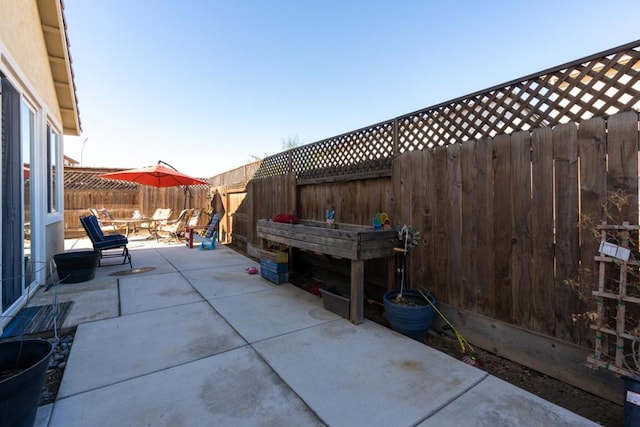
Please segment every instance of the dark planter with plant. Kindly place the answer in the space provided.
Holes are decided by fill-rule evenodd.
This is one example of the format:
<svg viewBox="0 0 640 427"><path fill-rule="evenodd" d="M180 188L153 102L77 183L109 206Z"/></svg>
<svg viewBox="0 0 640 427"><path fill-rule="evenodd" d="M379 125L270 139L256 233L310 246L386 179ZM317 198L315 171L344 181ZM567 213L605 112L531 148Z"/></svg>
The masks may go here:
<svg viewBox="0 0 640 427"><path fill-rule="evenodd" d="M53 348L50 342L40 339L20 339L0 343L0 424L5 427L33 426L35 419L46 374Z"/></svg>
<svg viewBox="0 0 640 427"><path fill-rule="evenodd" d="M418 291L410 290L404 290L402 293L402 300L397 299L400 294L400 290L393 290L385 294L383 298L383 303L387 319L392 329L402 334L419 341L425 338L426 334L432 323L435 316L435 311L433 308ZM434 305L436 302L435 298L431 295L427 296Z"/></svg>
<svg viewBox="0 0 640 427"><path fill-rule="evenodd" d="M398 256L396 257L397 269L400 273L400 289L389 291L383 297L383 304L386 317L392 329L416 340L423 340L435 316L435 307L436 300L434 296L430 294L426 295L419 291L404 289L407 277L407 256L411 248L418 246L420 233L405 225L398 230L398 237L403 243L403 247L396 249Z"/></svg>

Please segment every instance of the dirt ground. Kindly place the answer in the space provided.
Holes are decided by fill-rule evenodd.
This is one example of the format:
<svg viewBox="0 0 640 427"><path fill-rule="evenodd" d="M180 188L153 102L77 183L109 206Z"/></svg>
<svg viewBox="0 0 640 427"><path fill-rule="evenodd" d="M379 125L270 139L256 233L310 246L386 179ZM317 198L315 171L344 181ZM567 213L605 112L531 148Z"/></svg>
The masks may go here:
<svg viewBox="0 0 640 427"><path fill-rule="evenodd" d="M542 398L600 424L607 426L623 426L623 407L531 369L477 348L474 348L478 353L479 368L501 379L537 395ZM423 343L461 360L460 346L454 338L446 335L440 336L434 333L430 333Z"/></svg>

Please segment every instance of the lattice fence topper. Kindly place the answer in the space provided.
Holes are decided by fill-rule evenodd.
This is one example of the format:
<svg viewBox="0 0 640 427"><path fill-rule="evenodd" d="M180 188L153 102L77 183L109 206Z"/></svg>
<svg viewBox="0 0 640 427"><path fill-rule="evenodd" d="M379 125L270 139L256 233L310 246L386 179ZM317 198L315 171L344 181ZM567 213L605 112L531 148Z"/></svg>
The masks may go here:
<svg viewBox="0 0 640 427"><path fill-rule="evenodd" d="M260 160L242 166L212 177L209 182L212 187L223 186L244 188L250 179L254 176L262 161Z"/></svg>
<svg viewBox="0 0 640 427"><path fill-rule="evenodd" d="M87 168L82 168L81 170L66 166L65 168L64 181L64 186L65 190L133 190L137 189L139 185L135 183L120 181L116 181L99 178L98 175L104 173L104 169L99 169L91 170Z"/></svg>
<svg viewBox="0 0 640 427"><path fill-rule="evenodd" d="M504 134L572 122L579 122L597 116L606 117L624 111L640 109L640 40L537 73L367 127L300 147L265 158L254 177L275 176L292 172L299 177L309 178L365 172L390 168L392 158L406 151L421 150Z"/></svg>

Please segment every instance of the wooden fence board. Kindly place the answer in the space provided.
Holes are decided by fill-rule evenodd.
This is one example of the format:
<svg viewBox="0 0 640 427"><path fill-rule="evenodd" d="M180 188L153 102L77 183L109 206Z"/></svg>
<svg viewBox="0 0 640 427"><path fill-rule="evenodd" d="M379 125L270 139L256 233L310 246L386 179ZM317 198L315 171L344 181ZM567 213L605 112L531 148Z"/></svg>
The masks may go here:
<svg viewBox="0 0 640 427"><path fill-rule="evenodd" d="M221 223L221 237L225 243L230 243L236 236L242 238L247 239L248 220L247 209L249 203L244 201L248 193L244 192L234 192L227 189L220 192L226 195L222 197L225 199L225 214Z"/></svg>
<svg viewBox="0 0 640 427"><path fill-rule="evenodd" d="M437 287L434 279L436 270L435 251L434 247L436 241L435 230L437 206L435 182L435 163L433 150L426 150L421 152L421 167L422 171L421 176L424 180L423 209L423 216L421 224L422 235L421 236L421 247L417 250L421 257L425 276L422 277L422 281L432 292L436 293ZM436 294L439 298L443 298L440 295Z"/></svg>
<svg viewBox="0 0 640 427"><path fill-rule="evenodd" d="M400 176L399 189L400 193L396 195L398 201L398 205L400 208L401 216L397 218L399 227L405 224L410 225L412 220L411 199L412 195L410 191L412 180L411 178L414 172L411 168L413 163L412 158L420 156L419 152L413 151L403 155L403 164L400 170L398 170Z"/></svg>
<svg viewBox="0 0 640 427"><path fill-rule="evenodd" d="M394 227L396 227L403 223L406 219L400 215L402 215L402 210L401 206L403 202L402 179L403 175L402 170L406 168L405 159L409 153L404 153L404 154L396 157L392 163L392 172L390 186L391 191L389 200L390 204L387 212L393 223ZM399 288L399 283L394 282L391 288ZM393 275L395 278L395 263L393 267L394 268Z"/></svg>
<svg viewBox="0 0 640 427"><path fill-rule="evenodd" d="M447 271L448 269L447 285L449 298L449 302L458 306L462 305L461 278L461 266L462 262L461 245L461 175L460 157L461 144L447 146L447 155L448 215L446 231L449 237L447 243L448 250Z"/></svg>
<svg viewBox="0 0 640 427"><path fill-rule="evenodd" d="M391 180L389 176L385 178L374 178L367 180L359 180L340 182L331 184L327 183L298 185L293 187L297 194L287 190L290 194L277 197L290 199L292 201L282 204L282 210L290 205L292 210L284 213L291 213L295 211L300 218L318 220L325 220L326 210L334 207L336 212L335 221L339 222L366 225L372 225L371 221L376 212L380 210L387 211L391 204L389 197L391 193Z"/></svg>
<svg viewBox="0 0 640 427"><path fill-rule="evenodd" d="M628 198L629 202L622 210L618 224L628 220L632 225L638 223L638 115L634 110L612 116L608 120L607 152L608 166L608 192L623 191Z"/></svg>
<svg viewBox="0 0 640 427"><path fill-rule="evenodd" d="M493 188L494 184L493 157L493 141L489 139L480 139L476 145L476 157L477 167L475 186L477 190L473 193L476 209L473 214L477 232L476 253L476 273L475 281L477 300L477 311L483 314L493 316L495 309L495 266L494 221L495 221Z"/></svg>
<svg viewBox="0 0 640 427"><path fill-rule="evenodd" d="M555 334L548 332L550 335L569 340L579 340L578 330L572 321L572 314L576 313L579 308L576 296L570 283L578 280L578 241L579 237L578 220L578 199L577 195L578 177L578 154L577 131L575 124L565 124L555 128L553 134L553 144L556 180L555 184L556 210L556 236L555 257L563 261L556 264L556 272L554 297L549 300L553 302L555 325Z"/></svg>
<svg viewBox="0 0 640 427"><path fill-rule="evenodd" d="M603 218L603 205L606 199L606 136L606 123L603 118L597 117L581 123L578 130L578 151L580 162L579 174L580 184L580 205L581 223L586 218L590 218L597 223ZM582 227L580 231L579 274L579 290L582 295L590 295L592 290L596 290L598 286L597 270L594 256L597 252L599 243L598 238ZM589 339L592 335L582 322L580 330L580 344L589 346ZM569 271L571 264L564 264L568 262L575 262L568 259L558 266ZM578 313L584 312L591 307L583 302L579 307ZM572 278L572 272L565 271L564 278ZM561 338L569 336L566 332L556 335ZM562 280L564 276L559 276L557 280Z"/></svg>
<svg viewBox="0 0 640 427"><path fill-rule="evenodd" d="M392 163L392 174L390 184L390 204L388 210L388 212L395 226L404 220L400 217L402 210L400 206L402 195L402 191L401 170L404 166L404 160L406 153L395 158Z"/></svg>
<svg viewBox="0 0 640 427"><path fill-rule="evenodd" d="M403 189L410 197L409 203L410 209L410 216L407 225L409 225L416 231L424 233L421 227L422 213L424 203L423 196L425 187L425 183L422 179L424 174L423 169L423 155L419 152L414 152L409 157L409 170L410 174L408 178L409 186ZM427 288L428 284L423 279L426 275L425 267L423 263L423 259L420 252L421 247L418 243L418 247L411 250L409 255L410 259L409 267L411 268L412 288Z"/></svg>
<svg viewBox="0 0 640 427"><path fill-rule="evenodd" d="M478 190L478 162L476 150L478 143L474 141L468 141L462 145L460 154L462 194L461 221L462 238L461 243L461 278L460 283L462 308L476 312L478 301L477 297L478 289L477 283L478 273L478 236L477 229L479 209L477 205L480 201L474 196Z"/></svg>
<svg viewBox="0 0 640 427"><path fill-rule="evenodd" d="M511 271L513 283L513 296L514 300L512 316L520 326L531 327L531 307L530 303L532 289L531 280L531 232L530 228L531 216L531 192L530 163L531 159L530 144L530 134L526 132L515 132L511 137L513 215L513 250L511 260Z"/></svg>
<svg viewBox="0 0 640 427"><path fill-rule="evenodd" d="M531 298L532 330L553 336L555 329L555 311L554 307L555 295L554 260L554 235L553 168L553 147L552 130L548 128L541 128L533 130L531 143L532 179L532 219L531 226L532 258L532 293Z"/></svg>
<svg viewBox="0 0 640 427"><path fill-rule="evenodd" d="M515 320L512 312L513 300L513 281L510 271L510 267L512 248L512 237L513 207L511 187L512 172L511 151L511 140L509 135L499 135L494 140L494 160L493 165L495 186L494 187L494 216L495 268L495 307L494 312L497 319L505 320L511 322Z"/></svg>
<svg viewBox="0 0 640 427"><path fill-rule="evenodd" d="M258 240L257 233L254 224L260 219L258 216L255 205L260 202L260 195L256 193L257 187L257 180L252 180L247 183L247 195L243 202L243 206L246 211L248 223L252 225L247 228L247 242L249 242L253 245L260 247L262 242Z"/></svg>
<svg viewBox="0 0 640 427"><path fill-rule="evenodd" d="M435 188L435 205L436 207L433 236L434 235L433 247L434 261L434 270L432 273L436 297L443 301L448 301L448 295L449 289L447 280L450 277L447 270L448 264L448 245L450 236L447 232L447 226L449 222L449 217L447 174L447 154L446 147L437 147L434 149L433 164L433 185Z"/></svg>
<svg viewBox="0 0 640 427"><path fill-rule="evenodd" d="M414 230L424 232L420 227L420 223L418 219L418 214L415 209L414 200L422 202L420 193L424 188L424 183L420 182L420 178L423 174L423 153L419 151L410 151L399 156L393 164L394 176L391 186L393 194L391 214L391 220L396 228L406 225L411 226ZM420 244L417 249L411 251L408 256L408 268L405 285L411 287L420 286L429 287L428 283L424 283L425 272L423 268L423 261L421 254L423 249ZM401 283L397 283L395 287L400 287Z"/></svg>

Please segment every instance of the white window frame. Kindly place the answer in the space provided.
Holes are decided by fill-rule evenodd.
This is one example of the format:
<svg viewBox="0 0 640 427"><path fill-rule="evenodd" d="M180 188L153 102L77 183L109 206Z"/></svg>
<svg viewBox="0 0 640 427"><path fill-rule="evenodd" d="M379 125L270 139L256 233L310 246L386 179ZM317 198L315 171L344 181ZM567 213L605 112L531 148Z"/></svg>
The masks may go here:
<svg viewBox="0 0 640 427"><path fill-rule="evenodd" d="M62 209L63 180L62 147L62 139L61 135L50 122L47 122L45 129L47 150L46 158L47 166L47 219L51 221L57 221L61 215ZM54 174L54 169L56 170L55 177L55 181L51 181Z"/></svg>

